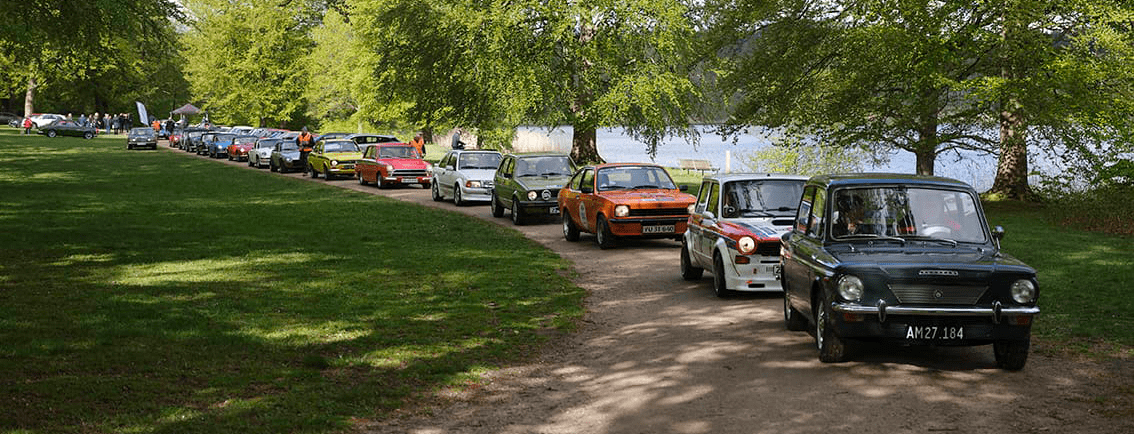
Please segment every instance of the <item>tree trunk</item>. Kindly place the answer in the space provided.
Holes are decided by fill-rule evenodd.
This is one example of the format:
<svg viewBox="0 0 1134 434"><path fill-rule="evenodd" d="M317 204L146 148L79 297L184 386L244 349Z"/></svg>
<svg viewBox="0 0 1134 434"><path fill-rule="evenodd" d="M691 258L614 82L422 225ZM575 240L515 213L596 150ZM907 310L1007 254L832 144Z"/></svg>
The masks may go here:
<svg viewBox="0 0 1134 434"><path fill-rule="evenodd" d="M571 159L578 164L599 163L605 162L597 151L596 128L592 126L573 126Z"/></svg>
<svg viewBox="0 0 1134 434"><path fill-rule="evenodd" d="M935 169L935 160L937 152L938 142L938 134L937 136L938 122L935 100L927 101L927 109L922 115L921 123L918 134L919 134L918 141L915 145L916 165L916 174L921 175L930 176L934 175Z"/></svg>
<svg viewBox="0 0 1134 434"><path fill-rule="evenodd" d="M24 108L24 117L30 117L34 112L34 101L35 91L38 85L34 75L30 75L28 81L25 97Z"/></svg>
<svg viewBox="0 0 1134 434"><path fill-rule="evenodd" d="M434 143L433 130L431 126L427 126L421 129L423 140L426 143Z"/></svg>
<svg viewBox="0 0 1134 434"><path fill-rule="evenodd" d="M995 180L989 193L1003 198L1017 200L1035 200L1035 195L1031 190L1027 180L1028 171L1026 135L1026 127L1019 113L1020 107L1014 99L1010 99L1004 106L999 116L1000 128L1000 153Z"/></svg>

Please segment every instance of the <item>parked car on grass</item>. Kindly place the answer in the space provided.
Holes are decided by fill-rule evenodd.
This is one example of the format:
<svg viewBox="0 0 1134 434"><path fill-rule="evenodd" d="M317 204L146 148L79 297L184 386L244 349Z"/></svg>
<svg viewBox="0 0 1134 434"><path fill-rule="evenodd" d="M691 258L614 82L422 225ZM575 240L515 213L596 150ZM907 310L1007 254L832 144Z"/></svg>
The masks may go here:
<svg viewBox="0 0 1134 434"><path fill-rule="evenodd" d="M356 161L363 157L358 147L353 141L344 139L334 139L330 140L321 140L316 142L312 150L307 156L307 171L313 179L321 176L328 181L340 176L354 176Z"/></svg>
<svg viewBox="0 0 1134 434"><path fill-rule="evenodd" d="M65 120L55 120L46 125L39 128L37 132L48 137L55 137L60 135L69 136L82 137L86 139L90 139L95 137L98 131L94 128L89 126L84 126L75 121Z"/></svg>
<svg viewBox="0 0 1134 434"><path fill-rule="evenodd" d="M431 192L433 200L438 201L444 200L448 197L452 197L455 205L462 206L474 201L487 202L491 200L494 173L499 166L502 156L499 152L487 150L451 150L445 154L436 166L432 168L431 185Z"/></svg>
<svg viewBox="0 0 1134 434"><path fill-rule="evenodd" d="M301 171L305 170L305 162L301 157L298 145L294 140L280 140L275 145L271 154L269 162L271 172L287 173L293 171Z"/></svg>
<svg viewBox="0 0 1134 434"><path fill-rule="evenodd" d="M152 128L146 127L137 127L130 130L127 137L127 149L133 149L145 147L156 149L157 147L157 137Z"/></svg>
<svg viewBox="0 0 1134 434"><path fill-rule="evenodd" d="M432 165L425 161L413 146L403 143L384 143L367 145L361 159L358 160L355 170L357 178L360 184L376 183L380 189L400 185L418 185L428 189L430 185L429 173Z"/></svg>
<svg viewBox="0 0 1134 434"><path fill-rule="evenodd" d="M494 175L491 202L491 209L494 217L504 217L505 209L510 210L513 223L519 225L526 223L530 217L547 216L558 216L560 212L557 199L560 189L567 183L574 171L574 165L567 154L549 153L532 153L528 154L512 154L504 157Z"/></svg>
<svg viewBox="0 0 1134 434"><path fill-rule="evenodd" d="M806 178L802 176L767 174L720 174L704 178L699 191L698 198L682 240L680 263L681 274L685 280L699 280L706 269L712 273L714 293L719 297L725 297L735 291L781 291L780 237L791 229L793 221Z"/></svg>
<svg viewBox="0 0 1134 434"><path fill-rule="evenodd" d="M696 198L684 192L685 187L676 185L663 167L650 164L624 163L612 163L584 167L578 170L560 192L558 202L561 211L564 237L569 241L579 241L581 232L594 233L599 247L605 249L613 247L618 238L668 238L680 240L687 228L687 222Z"/></svg>
<svg viewBox="0 0 1134 434"><path fill-rule="evenodd" d="M788 330L813 329L820 361L839 362L850 359L859 339L911 345L962 346L992 344L997 366L1009 370L1022 370L1028 357L1032 320L1040 311L1036 304L1039 294L1035 270L1000 250L1003 228L989 229L976 191L965 183L947 178L896 174L855 174L812 177L805 186L791 232L782 237L783 256L784 320Z"/></svg>
<svg viewBox="0 0 1134 434"><path fill-rule="evenodd" d="M65 116L57 114L52 114L34 113L30 118L34 124L36 128L42 128L55 121L60 120L68 120Z"/></svg>

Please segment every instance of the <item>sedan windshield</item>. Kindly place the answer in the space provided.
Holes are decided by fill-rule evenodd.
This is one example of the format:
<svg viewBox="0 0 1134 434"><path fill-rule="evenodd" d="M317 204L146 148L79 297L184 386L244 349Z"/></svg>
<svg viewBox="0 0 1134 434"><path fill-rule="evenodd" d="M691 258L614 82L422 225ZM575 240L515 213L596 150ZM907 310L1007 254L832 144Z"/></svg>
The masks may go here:
<svg viewBox="0 0 1134 434"><path fill-rule="evenodd" d="M980 216L975 198L969 192L932 188L879 187L870 188L841 189L834 193L834 208L831 220L831 232L836 239L847 238L895 237L906 240L942 241L948 243L964 242L983 243L987 241L986 230Z"/></svg>
<svg viewBox="0 0 1134 434"><path fill-rule="evenodd" d="M410 146L384 146L379 149L378 158L421 158L416 149Z"/></svg>
<svg viewBox="0 0 1134 434"><path fill-rule="evenodd" d="M781 217L794 215L803 190L803 181L763 180L745 180L726 183L724 189L724 204L722 210L723 217L727 218L746 217Z"/></svg>
<svg viewBox="0 0 1134 434"><path fill-rule="evenodd" d="M572 173L570 159L566 156L542 156L540 157L528 157L517 159L515 172L515 176L567 176Z"/></svg>
<svg viewBox="0 0 1134 434"><path fill-rule="evenodd" d="M677 188L665 170L656 166L618 166L599 169L597 176L597 190L602 191L632 189L673 189Z"/></svg>
<svg viewBox="0 0 1134 434"><path fill-rule="evenodd" d="M327 142L324 146L324 152L357 152L357 146L353 142L347 141L336 141L332 142Z"/></svg>
<svg viewBox="0 0 1134 434"><path fill-rule="evenodd" d="M462 153L459 157L458 169L496 169L499 165L502 157L499 153L478 152L473 153Z"/></svg>

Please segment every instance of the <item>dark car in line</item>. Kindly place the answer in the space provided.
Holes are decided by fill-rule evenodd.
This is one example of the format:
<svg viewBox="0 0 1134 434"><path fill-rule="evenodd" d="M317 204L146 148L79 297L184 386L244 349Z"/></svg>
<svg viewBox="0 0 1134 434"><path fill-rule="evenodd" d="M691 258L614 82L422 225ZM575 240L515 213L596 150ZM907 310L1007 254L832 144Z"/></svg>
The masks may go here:
<svg viewBox="0 0 1134 434"><path fill-rule="evenodd" d="M526 223L529 219L539 217L559 217L558 194L574 172L574 164L567 154L552 153L507 154L501 162L494 175L491 203L491 210L494 217L503 217L506 209L510 211L513 224L518 225Z"/></svg>
<svg viewBox="0 0 1134 434"><path fill-rule="evenodd" d="M71 120L56 120L39 128L37 132L48 137L65 136L69 136L82 137L86 139L91 139L96 136L97 130L93 127L83 125Z"/></svg>
<svg viewBox="0 0 1134 434"><path fill-rule="evenodd" d="M1031 324L1040 311L1036 304L1040 292L1034 269L1000 250L1004 231L1001 227L989 228L977 192L967 184L947 178L898 174L849 174L812 177L805 185L792 230L782 237L781 250L784 323L790 331L812 330L821 362L840 362L849 360L859 341L877 341L907 345L957 346L992 345L997 367L1008 370L1022 370L1029 352Z"/></svg>
<svg viewBox="0 0 1134 434"><path fill-rule="evenodd" d="M274 148L270 155L270 161L269 168L273 172L287 173L293 171L303 171L306 167L306 162L301 156L298 144L293 140L281 140L276 143Z"/></svg>
<svg viewBox="0 0 1134 434"><path fill-rule="evenodd" d="M137 127L130 130L127 137L127 149L147 148L156 149L157 147L157 136L153 129L148 127Z"/></svg>

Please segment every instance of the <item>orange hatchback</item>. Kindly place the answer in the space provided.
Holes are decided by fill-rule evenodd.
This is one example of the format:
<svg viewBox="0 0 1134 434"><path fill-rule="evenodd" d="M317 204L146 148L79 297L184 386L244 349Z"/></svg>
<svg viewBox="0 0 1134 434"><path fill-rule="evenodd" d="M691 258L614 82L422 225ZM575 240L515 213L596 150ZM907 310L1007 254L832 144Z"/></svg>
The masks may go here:
<svg viewBox="0 0 1134 434"><path fill-rule="evenodd" d="M558 204L563 216L562 222L564 237L569 241L578 241L581 232L594 233L599 247L605 249L612 247L618 238L628 237L641 238L670 238L680 240L687 227L687 221L696 198L683 192L686 188L677 186L664 168L656 165L631 163L613 163L584 167L576 171L566 186L559 191Z"/></svg>

